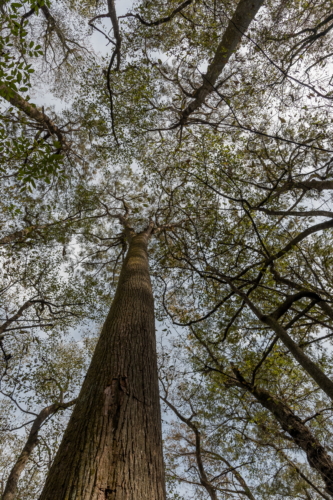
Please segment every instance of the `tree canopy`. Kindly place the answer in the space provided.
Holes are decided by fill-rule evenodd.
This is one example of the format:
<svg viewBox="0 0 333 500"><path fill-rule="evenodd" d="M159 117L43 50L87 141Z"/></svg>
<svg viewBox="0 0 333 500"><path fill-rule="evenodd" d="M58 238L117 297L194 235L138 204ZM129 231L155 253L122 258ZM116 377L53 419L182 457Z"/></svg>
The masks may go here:
<svg viewBox="0 0 333 500"><path fill-rule="evenodd" d="M160 391L163 410L164 454L168 499L327 499L333 497L332 418L333 381L332 362L333 315L332 234L333 225L332 64L333 3L329 1L271 0L186 0L115 2L21 0L0 2L0 101L1 256L0 387L1 493L4 499L36 499L41 492L91 358L108 307L114 295L129 243L128 231L143 232L149 227L149 257L158 328Z"/></svg>

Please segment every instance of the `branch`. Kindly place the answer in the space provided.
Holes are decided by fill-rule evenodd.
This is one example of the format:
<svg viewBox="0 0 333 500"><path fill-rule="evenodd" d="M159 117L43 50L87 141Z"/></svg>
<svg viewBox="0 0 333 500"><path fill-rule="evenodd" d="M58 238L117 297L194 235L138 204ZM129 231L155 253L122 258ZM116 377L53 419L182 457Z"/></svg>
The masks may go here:
<svg viewBox="0 0 333 500"><path fill-rule="evenodd" d="M122 41L120 33L118 19L116 13L115 5L114 0L107 0L108 6L108 15L111 20L116 41L114 50L111 56L110 60L106 74L107 80L107 86L109 94L110 102L110 110L111 124L113 135L115 139L117 145L119 145L118 140L115 129L114 121L113 104L113 92L111 86L110 78L110 74L115 58L117 59L116 70L119 70L120 66L120 55L121 41Z"/></svg>
<svg viewBox="0 0 333 500"><path fill-rule="evenodd" d="M253 370L252 374L252 378L251 382L252 386L254 384L256 375L258 371L261 367L264 362L272 351L279 338L278 336L274 336L273 340L271 342L268 347L263 354L262 358L260 360Z"/></svg>
<svg viewBox="0 0 333 500"><path fill-rule="evenodd" d="M234 292L231 292L214 306L210 311L203 316L198 319L189 321L190 322L184 323L175 322L172 317L173 324L174 324L178 326L190 326L199 322L203 321L209 317L215 312L230 298L234 295Z"/></svg>
<svg viewBox="0 0 333 500"><path fill-rule="evenodd" d="M36 229L43 229L48 226L46 225L42 225L40 226L36 225L32 225L30 226L18 231L16 231L8 235L1 238L0 241L0 246L9 244L16 241L21 240L21 242L25 240L29 235L31 233Z"/></svg>
<svg viewBox="0 0 333 500"><path fill-rule="evenodd" d="M286 454L272 442L265 442L259 441L255 439L248 435L245 435L247 439L255 443L260 446L267 446L273 448L277 453L281 454L283 458L287 461L290 466L294 468L301 477L320 495L326 500L330 500L332 498L330 497L329 497L318 488L317 487L300 469L294 462L292 462ZM282 435L283 439L290 439L290 438L284 435Z"/></svg>
<svg viewBox="0 0 333 500"><path fill-rule="evenodd" d="M173 223L164 224L155 228L154 229L153 233L156 234L158 234L163 231L168 231L168 230L172 231L175 228L183 228L183 224L191 220L191 219L188 218L181 221Z"/></svg>
<svg viewBox="0 0 333 500"><path fill-rule="evenodd" d="M26 442L21 453L13 467L8 478L2 498L2 500L14 500L16 496L18 481L34 449L38 443L38 435L41 427L45 420L51 415L55 414L58 410L62 410L73 406L77 400L75 399L66 403L55 403L43 409L36 418L34 422Z"/></svg>
<svg viewBox="0 0 333 500"><path fill-rule="evenodd" d="M315 190L319 192L326 190L333 190L333 180L324 180L318 181L320 180L311 179L313 180L306 180L299 182L292 181L287 183L281 188L276 190L277 195L278 194L282 193L291 189L301 189L305 191L311 190Z"/></svg>
<svg viewBox="0 0 333 500"><path fill-rule="evenodd" d="M43 129L47 131L52 135L56 135L64 151L68 150L70 146L66 140L63 132L52 120L35 106L30 103L24 99L15 91L4 84L0 82L0 96L2 97L14 106L41 125L42 125Z"/></svg>
<svg viewBox="0 0 333 500"><path fill-rule="evenodd" d="M68 52L72 52L72 49L67 45L67 41L63 33L62 32L59 28L55 19L46 5L45 4L40 7L42 12L48 23L51 27L51 30L54 30L63 46Z"/></svg>
<svg viewBox="0 0 333 500"><path fill-rule="evenodd" d="M302 299L303 298L310 298L317 302L318 302L322 300L316 293L309 291L303 290L291 296L287 297L287 299L273 312L269 315L275 319L278 319L288 311L293 304L295 302Z"/></svg>
<svg viewBox="0 0 333 500"><path fill-rule="evenodd" d="M195 434L195 452L197 464L198 465L200 481L202 486L204 486L211 499L212 500L218 500L216 493L216 489L211 483L208 479L203 464L201 450L201 438L200 433L197 427L191 420L194 415L189 418L184 417L178 410L175 406L170 403L166 398L160 397L170 408L182 422L186 423Z"/></svg>
<svg viewBox="0 0 333 500"><path fill-rule="evenodd" d="M333 28L333 24L329 25L326 29L318 33L319 28L323 27L324 25L333 20L333 13L313 28L307 28L298 32L294 34L286 35L285 37L293 38L309 32L312 34L294 44L294 46L290 49L289 53L291 53L290 61L292 61L297 55L303 49L308 45L312 45L315 41L323 37ZM293 49L296 52L292 53ZM297 51L295 49L298 47Z"/></svg>
<svg viewBox="0 0 333 500"><path fill-rule="evenodd" d="M298 211L292 211L294 210L287 211L277 210L273 210L267 209L263 207L250 207L254 210L255 210L261 211L268 215L276 215L303 217L328 217L333 218L333 212L321 210Z"/></svg>
<svg viewBox="0 0 333 500"><path fill-rule="evenodd" d="M302 293L310 293L308 294L314 293L310 290L307 290L301 285L291 280L281 276L279 274L273 266L272 265L271 270L271 271L276 281L277 281L286 285L290 287L298 290ZM319 297L319 302L318 300L317 304L328 317L332 320L333 320L333 310L331 306L318 294L320 293L315 292L315 295Z"/></svg>
<svg viewBox="0 0 333 500"><path fill-rule="evenodd" d="M236 287L232 281L228 277L224 276L224 278L231 288L234 291L241 297L254 313L260 321L272 328L272 329L288 349L290 353L303 368L325 393L333 400L333 382L303 351L299 346L288 334L285 328L282 327L275 318L270 315L265 316L250 299L246 293Z"/></svg>
<svg viewBox="0 0 333 500"><path fill-rule="evenodd" d="M170 15L155 21L151 22L145 21L139 14L135 14L129 13L123 16L120 16L120 18L131 17L133 17L137 19L143 24L146 26L157 26L162 24L168 22L174 18L176 14L180 12L194 1L192 0L187 0L180 5L180 6L173 10L171 14Z"/></svg>
<svg viewBox="0 0 333 500"><path fill-rule="evenodd" d="M302 421L285 403L279 400L267 391L259 388L246 381L238 369L234 365L232 369L238 381L233 383L251 393L263 407L267 409L276 419L280 424L283 430L291 436L296 445L300 447L306 454L309 465L319 473L326 486L327 492L333 497L333 461L326 451L309 429Z"/></svg>
<svg viewBox="0 0 333 500"><path fill-rule="evenodd" d="M212 456L213 458L215 457L219 460L223 462L229 467L230 471L236 478L239 483L244 489L244 494L251 500L256 500L252 493L251 492L246 482L242 476L237 469L246 464L242 464L236 467L234 467L222 456L218 453L203 449L202 451L207 454ZM227 490L223 490L221 491L225 491Z"/></svg>
<svg viewBox="0 0 333 500"><path fill-rule="evenodd" d="M21 316L25 310L33 305L33 302L29 301L26 301L18 310L15 314L4 323L0 326L0 343L3 339L3 334L9 326Z"/></svg>
<svg viewBox="0 0 333 500"><path fill-rule="evenodd" d="M266 262L265 267L266 267L274 261L285 255L286 253L299 243L308 236L319 231L326 229L333 228L333 220L329 220L331 221L327 221L312 226L300 233L288 243L285 247L275 254L270 257Z"/></svg>
<svg viewBox="0 0 333 500"><path fill-rule="evenodd" d="M120 64L120 58L121 38L118 20L115 7L115 3L114 0L107 0L109 13L108 11L108 13L111 20L114 33L114 36L116 40L116 46L113 54L111 59L113 63L113 58L117 56L117 61L116 70L119 70Z"/></svg>
<svg viewBox="0 0 333 500"><path fill-rule="evenodd" d="M221 41L217 48L215 55L212 62L209 66L205 75L203 75L203 84L194 93L195 98L181 114L180 124L185 124L189 116L204 103L206 99L213 91L218 78L232 55L236 50L240 42L242 37L255 17L258 11L264 2L264 0L240 0L238 4L235 12L228 24Z"/></svg>

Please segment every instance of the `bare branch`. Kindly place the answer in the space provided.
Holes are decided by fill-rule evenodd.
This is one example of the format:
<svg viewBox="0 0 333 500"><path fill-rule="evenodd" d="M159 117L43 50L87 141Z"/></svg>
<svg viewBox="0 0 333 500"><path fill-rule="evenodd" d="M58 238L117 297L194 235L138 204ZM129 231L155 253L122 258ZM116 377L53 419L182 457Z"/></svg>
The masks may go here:
<svg viewBox="0 0 333 500"><path fill-rule="evenodd" d="M157 26L162 24L168 22L174 18L176 14L180 12L194 1L192 0L185 0L187 1L183 2L180 6L173 10L171 14L158 20L152 22L148 22L143 19L139 14L135 14L129 13L123 16L119 16L119 18L133 17L137 19L143 24L146 26Z"/></svg>

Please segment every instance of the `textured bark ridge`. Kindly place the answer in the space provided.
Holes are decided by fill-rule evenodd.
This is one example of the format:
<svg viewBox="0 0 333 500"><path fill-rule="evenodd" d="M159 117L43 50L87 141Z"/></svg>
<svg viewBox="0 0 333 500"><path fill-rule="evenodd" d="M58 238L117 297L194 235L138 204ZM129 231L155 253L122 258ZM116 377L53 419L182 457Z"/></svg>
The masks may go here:
<svg viewBox="0 0 333 500"><path fill-rule="evenodd" d="M106 320L78 400L42 493L40 500L165 500L164 471L162 452L161 425L157 369L154 312L154 306L148 264L147 246L149 235L147 231L132 237L127 255L123 265L115 297Z"/></svg>

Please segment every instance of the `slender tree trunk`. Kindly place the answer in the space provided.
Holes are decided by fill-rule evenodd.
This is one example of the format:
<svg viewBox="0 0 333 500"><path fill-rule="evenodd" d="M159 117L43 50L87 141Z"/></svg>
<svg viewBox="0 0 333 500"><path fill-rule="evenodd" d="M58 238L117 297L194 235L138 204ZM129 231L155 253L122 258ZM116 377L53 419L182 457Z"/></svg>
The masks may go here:
<svg viewBox="0 0 333 500"><path fill-rule="evenodd" d="M188 117L202 105L210 94L214 92L216 83L223 70L229 61L231 56L235 53L244 34L260 9L265 0L240 0L232 17L229 21L212 61L209 65L206 73L203 77L203 83L194 93L194 98L182 112L181 123L186 123Z"/></svg>
<svg viewBox="0 0 333 500"><path fill-rule="evenodd" d="M0 96L2 97L15 107L19 109L23 112L30 118L42 125L45 131L49 132L50 135L56 135L58 139L62 146L62 150L66 150L70 147L65 138L64 133L43 111L38 110L38 108L29 102L24 99L16 92L4 84L0 82Z"/></svg>
<svg viewBox="0 0 333 500"><path fill-rule="evenodd" d="M262 319L263 323L269 325L288 349L290 353L303 368L325 393L333 400L333 382L321 369L317 364L313 362L310 358L288 334L286 330L273 318L271 316L267 316Z"/></svg>
<svg viewBox="0 0 333 500"><path fill-rule="evenodd" d="M36 418L33 424L27 440L20 454L11 471L6 484L5 489L1 497L1 500L14 500L16 497L18 482L21 475L33 451L38 443L38 439L39 431L44 421L51 415L55 413L59 410L68 408L72 406L77 402L75 400L65 403L55 403L43 409Z"/></svg>
<svg viewBox="0 0 333 500"><path fill-rule="evenodd" d="M42 493L40 500L165 500L164 471L162 452L161 425L157 367L153 298L149 273L147 247L150 229L130 237L130 246L122 268L116 293L94 354L76 405Z"/></svg>
<svg viewBox="0 0 333 500"><path fill-rule="evenodd" d="M238 383L233 381L233 385L238 385L252 394L262 406L268 410L276 419L280 424L283 430L291 436L296 445L300 447L306 454L309 465L319 473L325 484L327 493L333 498L333 460L326 450L312 433L310 428L304 424L302 420L283 402L279 400L267 391L251 384L245 380L237 368L233 367L233 370L237 379Z"/></svg>
<svg viewBox="0 0 333 500"><path fill-rule="evenodd" d="M244 301L254 313L260 321L271 327L276 334L288 349L290 353L303 368L325 393L333 400L333 381L322 371L320 367L316 365L302 349L289 335L284 327L280 325L274 316L280 309L280 313L284 309L284 305L277 309L273 315L264 315L260 310L249 298L243 291L238 288L228 278L226 279L232 290L236 292ZM331 308L323 306L327 312L327 313L332 314ZM321 308L324 301L319 301Z"/></svg>

